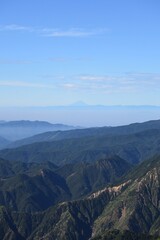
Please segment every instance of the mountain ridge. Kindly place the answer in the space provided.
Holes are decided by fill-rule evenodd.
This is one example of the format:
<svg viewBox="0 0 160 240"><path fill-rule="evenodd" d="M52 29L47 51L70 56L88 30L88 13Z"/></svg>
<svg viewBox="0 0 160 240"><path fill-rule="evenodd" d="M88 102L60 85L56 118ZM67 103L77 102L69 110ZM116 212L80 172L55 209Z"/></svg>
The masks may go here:
<svg viewBox="0 0 160 240"><path fill-rule="evenodd" d="M22 120L18 121L8 121L0 122L0 135L3 137L12 141L18 140L23 138L28 137L44 132L51 131L63 130L76 129L74 128L76 127L63 124L56 123L56 124L51 123L44 121L39 121Z"/></svg>
<svg viewBox="0 0 160 240"><path fill-rule="evenodd" d="M20 146L25 145L36 142L50 141L66 139L73 138L77 138L93 136L102 136L106 134L111 135L120 135L131 134L145 131L146 130L156 129L160 129L160 120L152 120L154 121L150 121L141 123L135 123L123 126L111 127L99 127L80 129L74 129L62 131L52 131L38 134L29 138L21 139L23 140L16 141L7 146L10 148L14 148Z"/></svg>
<svg viewBox="0 0 160 240"><path fill-rule="evenodd" d="M5 149L0 151L0 157L10 160L14 160L30 162L41 162L45 160L50 161L57 165L63 165L69 163L79 162L84 161L89 162L94 161L97 159L103 158L108 156L117 155L120 157L133 164L137 164L147 158L150 158L154 155L160 153L159 143L160 141L160 129L151 129L143 132L133 134L123 135L104 135L78 138L64 139L58 141L46 142L38 142L31 144L22 146L17 148L9 149Z"/></svg>

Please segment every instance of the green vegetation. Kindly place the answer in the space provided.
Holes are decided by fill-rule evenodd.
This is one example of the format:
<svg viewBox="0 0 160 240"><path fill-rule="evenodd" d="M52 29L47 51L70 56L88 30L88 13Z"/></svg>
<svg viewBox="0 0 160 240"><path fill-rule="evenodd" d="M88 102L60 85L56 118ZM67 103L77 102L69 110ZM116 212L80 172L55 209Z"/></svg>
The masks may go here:
<svg viewBox="0 0 160 240"><path fill-rule="evenodd" d="M91 137L95 138L105 136L130 135L149 130L156 130L154 129L160 130L160 120L156 120L154 121L150 121L142 123L136 123L124 126L114 127L103 127L91 128L83 129L67 130L67 126L61 124L53 125L56 127L62 130L66 130L66 131L53 131L42 133L31 137L14 142L8 146L13 148L38 142L46 142L57 141L67 139L73 139ZM31 126L37 129L37 124L40 125L47 127L51 127L52 125L48 123L48 124L44 122L24 122L23 126L24 125L31 125Z"/></svg>
<svg viewBox="0 0 160 240"><path fill-rule="evenodd" d="M105 188L85 198L78 200L64 202L40 212L30 212L34 209L26 209L26 213L22 210L18 212L1 207L1 231L5 230L6 233L10 232L10 239L14 239L14 235L21 237L20 239L52 239L66 240L71 239L81 239L88 240L92 235L92 239L108 239L126 239L140 240L138 239L159 240L156 236L160 235L159 220L160 212L159 208L160 170L160 156L149 160L146 162L148 167L146 172L143 162L138 168L142 170L140 175L136 168L126 178L126 183L122 185ZM15 188L21 184L25 184L22 189L27 188L27 193L33 189L34 194L36 191L34 188L36 180L30 186L26 181L30 181L30 176L23 174L18 176L19 179L14 184ZM59 170L63 176L65 172L63 168L56 168L57 175ZM54 174L54 171L50 172L47 169L44 174ZM133 175L134 172L134 179L129 181L129 176ZM51 186L48 180L48 176L46 175L47 182L47 186ZM40 185L41 191L43 188L43 184L41 179ZM111 163L111 158L106 162L109 166ZM70 167L67 174L76 166ZM101 165L105 160L96 162ZM31 172L30 173L32 178L37 177L37 175L33 176ZM38 199L35 199L35 203L38 204ZM11 180L8 185L11 187ZM117 157L114 158L113 161L116 161ZM54 178L54 183L57 181ZM59 178L57 183L60 183ZM32 198L33 202L34 204L34 198ZM10 230L12 226L12 231Z"/></svg>
<svg viewBox="0 0 160 240"><path fill-rule="evenodd" d="M11 160L0 159L0 236L2 240L38 240L43 239L48 240L52 239L65 240L130 240L158 240L160 235L160 155L154 155L159 153L160 134L160 130L147 130L127 135L123 134L119 128L120 134L104 135L99 132L98 136L78 137L67 139L37 143L25 146L15 149L10 149L1 151L1 156L7 157ZM132 124L131 128L133 132Z"/></svg>
<svg viewBox="0 0 160 240"><path fill-rule="evenodd" d="M59 202L81 198L86 196L92 192L101 189L107 185L112 184L116 181L131 168L131 165L122 159L116 156L111 158L99 160L94 163L84 163L65 165L62 167L56 167L52 162L34 163L28 163L0 160L0 204L4 205L10 209L26 212L32 212L44 210L51 206L52 206Z"/></svg>
<svg viewBox="0 0 160 240"><path fill-rule="evenodd" d="M6 147L10 144L10 141L6 139L5 138L0 136L0 149L2 149Z"/></svg>
<svg viewBox="0 0 160 240"><path fill-rule="evenodd" d="M98 159L104 158L110 156L117 155L131 163L136 164L160 152L159 146L160 136L160 130L147 130L147 131L134 134L130 135L120 135L112 136L108 135L96 137L95 136L82 138L61 140L57 141L36 143L31 144L20 147L19 148L2 150L0 152L0 156L5 159L17 161L30 162L39 162L50 161L57 165L62 165L70 163L81 162L83 161L88 162L92 162Z"/></svg>
<svg viewBox="0 0 160 240"><path fill-rule="evenodd" d="M140 234L131 232L127 230L123 231L117 230L112 230L114 231L110 231L103 233L103 235L95 237L94 239L94 237L91 239L96 240L159 240L159 238L154 236L150 236L145 234Z"/></svg>

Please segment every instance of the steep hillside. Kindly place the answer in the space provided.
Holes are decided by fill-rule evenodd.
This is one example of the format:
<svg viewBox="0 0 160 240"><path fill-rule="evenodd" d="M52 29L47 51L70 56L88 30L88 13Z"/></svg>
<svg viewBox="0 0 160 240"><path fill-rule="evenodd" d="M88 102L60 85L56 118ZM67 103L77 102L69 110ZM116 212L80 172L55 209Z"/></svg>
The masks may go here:
<svg viewBox="0 0 160 240"><path fill-rule="evenodd" d="M31 176L35 175L36 173L42 169L48 169L54 171L58 168L57 166L50 162L46 162L48 161L39 164L37 163L29 163L14 161L5 160L1 158L0 159L0 178L7 178L12 177L19 174L23 174L23 173L28 175Z"/></svg>
<svg viewBox="0 0 160 240"><path fill-rule="evenodd" d="M11 240L14 237L15 231L11 231L10 226L15 226L16 233L22 236L26 239L32 239L36 240L41 239L60 239L58 240L76 239L80 240L81 239L87 240L91 235L91 226L96 218L101 214L105 206L110 200L114 198L114 191L107 189L99 195L102 197L93 197L82 200L62 203L53 208L50 208L44 212L32 214L28 213L19 213L7 211L6 209L3 210L3 214L1 218L4 224L2 231L5 227L7 232L5 234L11 235ZM9 216L9 220L4 217L7 215Z"/></svg>
<svg viewBox="0 0 160 240"><path fill-rule="evenodd" d="M6 179L4 178L0 180L0 205L4 205L10 209L25 212L41 211L59 202L70 200L71 196L70 192L66 184L65 180L53 172L46 170L41 170L39 174L31 177L25 174L19 174L13 177Z"/></svg>
<svg viewBox="0 0 160 240"><path fill-rule="evenodd" d="M160 198L160 157L151 160L146 162L146 168L144 167L145 161L139 168L138 173L136 168L134 172L127 177L135 176L134 177L127 189L115 199L115 201L109 203L105 208L102 214L95 222L93 227L93 231L92 235L102 234L104 230L111 230L115 229L124 230L129 230L133 232L146 233L155 234L160 235L159 220L160 222L160 208L159 204Z"/></svg>
<svg viewBox="0 0 160 240"><path fill-rule="evenodd" d="M65 203L56 208L55 212L50 211L50 216L48 222L45 217L34 233L37 238L36 239L43 237L50 240L51 236L60 239L89 239L91 235L93 239L101 238L97 236L101 236L105 239L104 234L107 230L113 233L117 229L124 232L127 240L127 230L132 239L144 239L144 237L151 239L158 238L147 236L154 234L160 235L159 221L160 217L159 199L160 185L160 156L152 161L150 159L147 163L148 167L147 173L143 166L145 165L140 166L141 172L141 177L138 172L136 180L129 180L119 186L115 186L96 192L86 199L68 203ZM56 211L60 212L59 219L56 218L57 214ZM45 222L47 222L47 230L45 227ZM121 231L121 235L119 232L119 239L122 235ZM62 231L58 230L62 229Z"/></svg>
<svg viewBox="0 0 160 240"><path fill-rule="evenodd" d="M93 163L89 163L83 162L82 163L66 165L56 170L56 173L60 174L62 176L66 179L66 182L71 192L73 198L81 198L94 191L101 189L106 186L106 185L115 183L115 182L132 168L132 167L133 166L117 156L111 156L113 157L101 159Z"/></svg>
<svg viewBox="0 0 160 240"><path fill-rule="evenodd" d="M159 239L158 234L160 237L160 208L159 203L160 195L160 157L157 157L146 161L146 169L143 162L139 167L139 173L136 169L126 176L127 181L116 186L108 187L96 192L85 198L79 200L60 203L54 207L52 207L43 212L35 213L28 213L12 212L3 207L1 209L1 226L0 230L5 240L8 235L8 239L15 239L15 236L20 239L35 240L43 239L48 240L52 239L65 240L79 240L100 239L104 240L119 239L123 240L134 239L132 240L146 239L150 240ZM129 179L132 175L134 179Z"/></svg>
<svg viewBox="0 0 160 240"><path fill-rule="evenodd" d="M111 230L113 231L108 231L102 232L104 233L94 238L91 239L94 240L159 240L160 238L158 238L158 237L145 234L137 233L128 231L128 230L121 231L119 230Z"/></svg>
<svg viewBox="0 0 160 240"><path fill-rule="evenodd" d="M2 149L6 147L10 144L10 141L6 139L5 138L0 136L0 149Z"/></svg>
<svg viewBox="0 0 160 240"><path fill-rule="evenodd" d="M0 162L0 205L3 205L13 210L23 211L28 212L41 211L60 202L71 200L83 197L96 190L101 189L108 184L112 184L131 168L131 165L122 159L116 156L111 158L97 161L93 164L84 163L66 166L59 168L48 162L40 164L32 163L28 164L24 163L6 161L1 159Z"/></svg>

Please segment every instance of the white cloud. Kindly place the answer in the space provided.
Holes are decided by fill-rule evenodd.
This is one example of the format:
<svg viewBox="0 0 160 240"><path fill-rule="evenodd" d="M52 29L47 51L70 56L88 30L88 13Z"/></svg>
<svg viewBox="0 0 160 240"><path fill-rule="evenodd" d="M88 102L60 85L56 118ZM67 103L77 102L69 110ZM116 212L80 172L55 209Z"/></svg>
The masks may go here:
<svg viewBox="0 0 160 240"><path fill-rule="evenodd" d="M74 89L78 87L76 84L70 83L64 83L66 84L62 84L61 86L67 89Z"/></svg>
<svg viewBox="0 0 160 240"><path fill-rule="evenodd" d="M0 25L0 31L24 31L31 32L35 31L35 29L31 27L24 26L13 24L9 24L11 25Z"/></svg>
<svg viewBox="0 0 160 240"><path fill-rule="evenodd" d="M84 75L63 76L45 75L39 77L43 78L43 83L41 80L39 83L35 82L15 81L0 81L0 86L17 87L28 87L32 88L57 89L74 91L75 90L81 92L100 93L104 94L106 93L110 94L115 93L133 93L148 91L153 92L157 91L160 87L160 81L159 74L138 74L140 73L135 74L129 73L131 74L127 74L123 74L103 75L82 74Z"/></svg>
<svg viewBox="0 0 160 240"><path fill-rule="evenodd" d="M55 88L53 87L55 86L51 85L36 83L32 83L21 81L0 81L0 86L16 87L23 87L38 88Z"/></svg>
<svg viewBox="0 0 160 240"><path fill-rule="evenodd" d="M147 74L135 73L125 73L123 74L104 75L83 75L75 76L75 78L81 81L100 82L112 82L123 84L142 84L140 83L153 84L154 82L158 83L156 82L160 81L160 76L159 74L145 73Z"/></svg>
<svg viewBox="0 0 160 240"><path fill-rule="evenodd" d="M80 75L76 77L78 79L84 81L91 81L96 82L103 81L101 82L105 81L109 81L113 80L113 77L109 76L97 75Z"/></svg>
<svg viewBox="0 0 160 240"><path fill-rule="evenodd" d="M103 28L95 29L75 28L65 29L64 30L57 28L40 28L36 27L24 26L15 24L11 24L9 25L0 25L0 31L19 31L32 32L42 35L40 36L51 37L87 37L95 35L103 34L108 30Z"/></svg>
<svg viewBox="0 0 160 240"><path fill-rule="evenodd" d="M73 28L65 30L57 29L43 29L42 33L43 33L44 36L53 37L86 37L96 35L102 34L106 32L106 29L95 29L91 30L76 28Z"/></svg>
<svg viewBox="0 0 160 240"><path fill-rule="evenodd" d="M160 87L160 76L159 74L149 73L125 73L123 74L100 75L94 75L90 74L75 76L72 78L76 81L79 82L79 86L81 89L85 89L93 91L98 91L104 93L104 92L111 93L117 93L115 92L122 93L126 93L143 91L147 90L153 91L157 89L157 87Z"/></svg>

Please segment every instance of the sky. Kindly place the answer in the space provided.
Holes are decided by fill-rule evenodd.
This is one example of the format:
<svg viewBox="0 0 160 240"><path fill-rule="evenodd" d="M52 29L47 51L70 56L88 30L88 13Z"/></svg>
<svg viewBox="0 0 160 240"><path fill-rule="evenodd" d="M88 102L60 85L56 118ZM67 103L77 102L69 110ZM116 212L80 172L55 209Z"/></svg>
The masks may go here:
<svg viewBox="0 0 160 240"><path fill-rule="evenodd" d="M160 99L159 95L160 85L160 0L136 0L132 1L124 0L82 0L80 1L72 0L2 0L0 2L0 106L42 106L65 105L80 101L93 105L97 104L108 105L160 105Z"/></svg>
<svg viewBox="0 0 160 240"><path fill-rule="evenodd" d="M4 108L9 107L61 106L70 105L80 101L90 105L151 105L160 106L160 13L160 0L80 0L82 1L71 0L0 0L0 107ZM1 119L4 119L6 115L1 114ZM21 114L20 118L24 118Z"/></svg>

